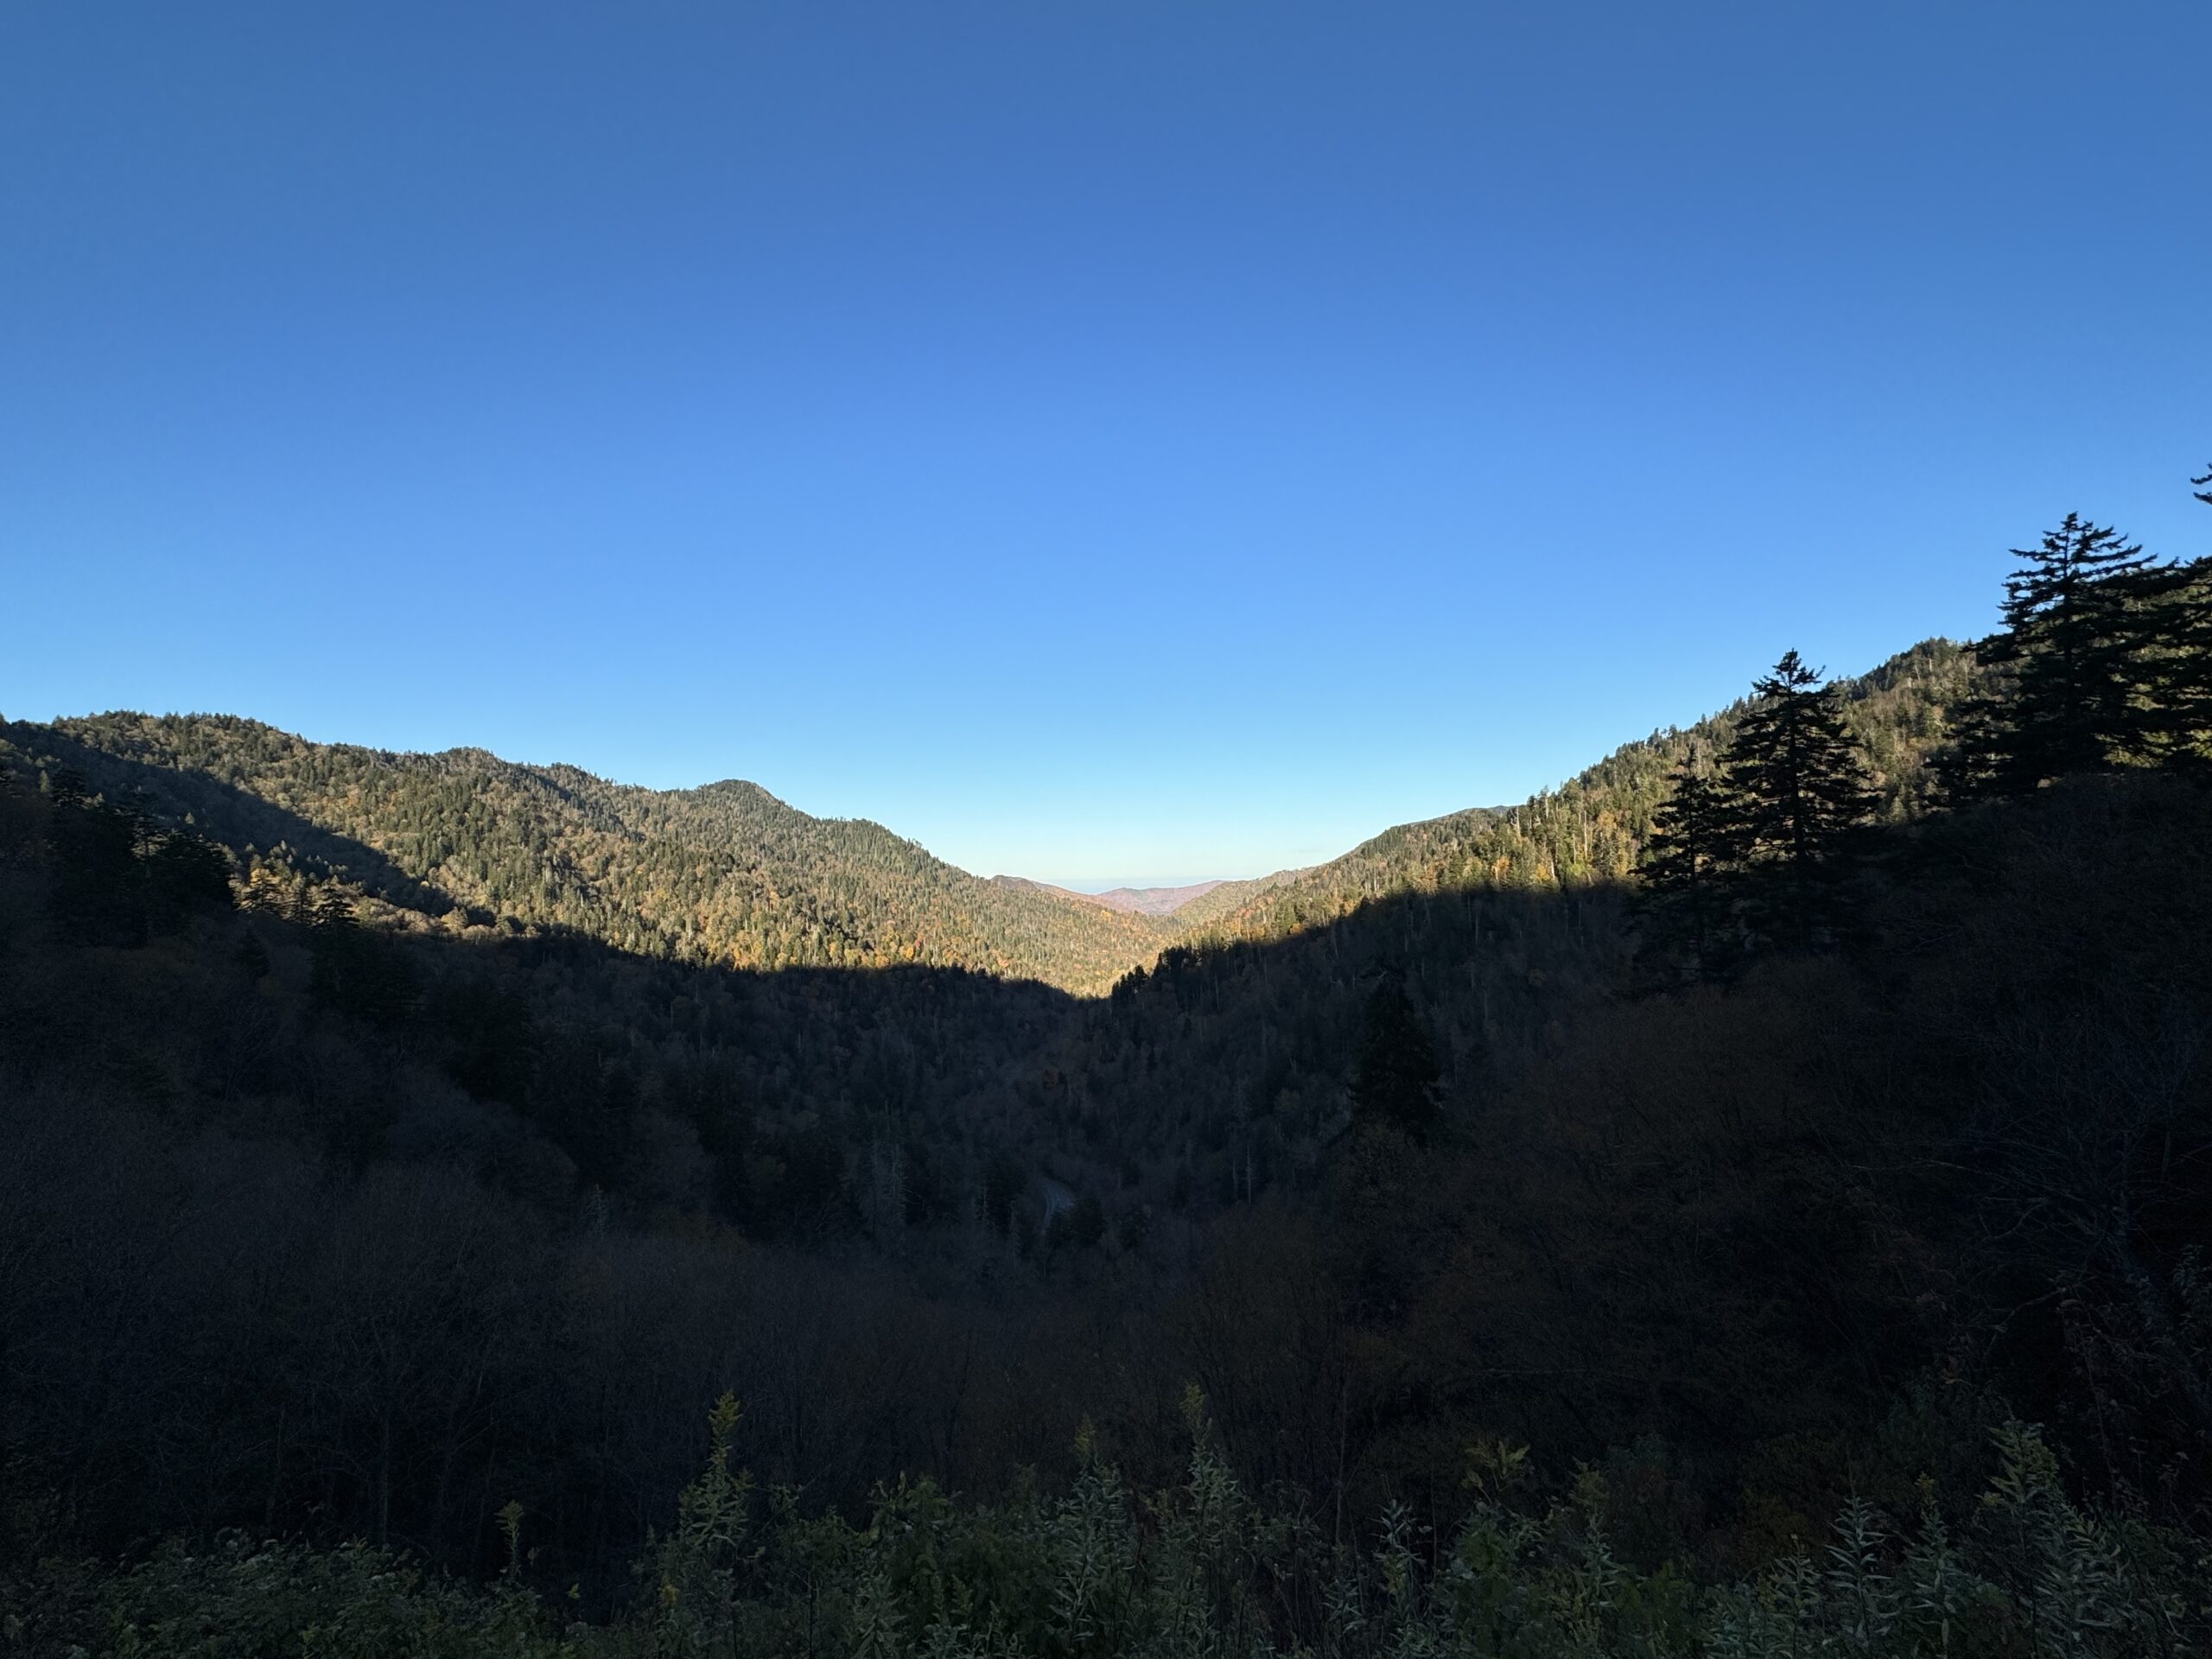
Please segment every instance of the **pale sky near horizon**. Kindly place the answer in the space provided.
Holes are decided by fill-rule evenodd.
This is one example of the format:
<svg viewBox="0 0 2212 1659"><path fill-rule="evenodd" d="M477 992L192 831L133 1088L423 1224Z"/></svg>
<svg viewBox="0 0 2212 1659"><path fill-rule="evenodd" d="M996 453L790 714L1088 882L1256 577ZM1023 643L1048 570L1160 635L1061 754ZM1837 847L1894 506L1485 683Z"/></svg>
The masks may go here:
<svg viewBox="0 0 2212 1659"><path fill-rule="evenodd" d="M965 868L1096 886L1250 874L1327 858L1390 823L1527 796L1630 739L1726 703L1786 647L1847 673L1929 635L1986 632L2011 547L2078 509L2177 557L2212 553L2212 519L2184 483L2212 461L2212 8L2198 3L1507 4L1188 0L318 7L210 3L17 7L0 22L0 711L32 720L117 707L244 713L319 739L423 750L467 745L665 787L745 776L810 812L874 817Z"/></svg>

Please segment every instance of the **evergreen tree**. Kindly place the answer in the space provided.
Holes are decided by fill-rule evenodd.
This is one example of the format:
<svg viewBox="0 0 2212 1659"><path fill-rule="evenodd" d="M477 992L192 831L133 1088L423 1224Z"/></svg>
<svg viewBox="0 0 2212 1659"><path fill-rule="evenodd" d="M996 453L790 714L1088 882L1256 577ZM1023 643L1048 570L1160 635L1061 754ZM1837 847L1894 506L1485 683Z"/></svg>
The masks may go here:
<svg viewBox="0 0 2212 1659"><path fill-rule="evenodd" d="M1440 1074L1433 1041L1406 994L1402 975L1393 969L1383 973L1370 1000L1351 1091L1355 1122L1389 1125L1425 1145L1441 1115L1433 1094Z"/></svg>
<svg viewBox="0 0 2212 1659"><path fill-rule="evenodd" d="M2130 596L2123 668L2133 692L2130 757L2163 765L2201 765L2212 758L2212 559L2150 569L2130 580L2137 591Z"/></svg>
<svg viewBox="0 0 2212 1659"><path fill-rule="evenodd" d="M2174 590L2167 614L2168 630L2159 676L2153 690L2155 702L2164 717L2161 722L2167 759L2196 766L2212 765L2212 558L2198 558L2174 572ZM2212 487L2196 490L2196 499L2212 506ZM2212 486L2212 467L2204 475L2191 479L2192 486Z"/></svg>
<svg viewBox="0 0 2212 1659"><path fill-rule="evenodd" d="M2171 597L2171 573L2160 569L2116 531L2070 514L2034 549L2012 550L2025 564L2005 580L2004 630L1983 644L1979 655L1997 682L1965 715L1955 780L1971 793L2023 794L2052 779L2145 756L2157 747L2159 724L2145 679L2157 646L2162 600Z"/></svg>
<svg viewBox="0 0 2212 1659"><path fill-rule="evenodd" d="M1739 942L1734 919L1732 882L1743 862L1743 825L1735 798L1719 777L1687 761L1675 772L1673 793L1657 810L1642 863L1637 906L1644 924L1640 955L1646 966L1685 967L1699 977L1715 972L1734 956Z"/></svg>
<svg viewBox="0 0 2212 1659"><path fill-rule="evenodd" d="M1743 912L1753 935L1779 942L1809 944L1835 919L1852 834L1871 817L1878 797L1843 720L1839 696L1790 650L1770 673L1754 683L1754 699L1722 755L1720 791L1734 823L1742 872Z"/></svg>

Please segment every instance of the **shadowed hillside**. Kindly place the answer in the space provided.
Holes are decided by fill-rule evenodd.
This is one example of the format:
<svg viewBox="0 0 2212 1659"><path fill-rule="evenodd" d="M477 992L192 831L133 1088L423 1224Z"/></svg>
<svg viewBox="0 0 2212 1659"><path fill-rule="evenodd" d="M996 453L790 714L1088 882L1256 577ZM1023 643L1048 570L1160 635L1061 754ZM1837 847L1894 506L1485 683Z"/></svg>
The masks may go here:
<svg viewBox="0 0 2212 1659"><path fill-rule="evenodd" d="M702 1414L723 1387L748 1402L734 1449L813 1516L864 1514L872 1486L902 1471L1019 1503L1025 1464L1071 1478L1081 1421L1135 1481L1169 1483L1188 1443L1173 1407L1185 1382L1203 1389L1224 1466L1351 1542L1391 1503L1423 1524L1455 1525L1474 1445L1515 1445L1555 1478L1586 1460L1609 1471L1603 1522L1630 1560L1751 1571L1792 1550L1857 1492L1910 1516L1919 1473L1969 1497L1995 1471L1982 1434L2012 1407L2047 1424L2069 1482L2178 1522L2201 1521L2212 1428L2196 1398L2212 1369L2198 1279L2212 1109L2204 1071L2207 795L2163 776L2089 779L1891 832L1862 876L1866 920L1848 950L1764 957L1733 982L1635 996L1624 894L1614 887L1399 893L1294 937L1170 952L1102 1001L946 969L734 971L626 954L581 936L436 925L319 878L235 885L186 837L22 771L0 795L0 1211L10 1479L38 1499L9 1521L117 1548L150 1527L376 1540L481 1571L497 1565L500 1506L522 1505L543 1581L619 1602L624 1560L698 1462Z"/></svg>

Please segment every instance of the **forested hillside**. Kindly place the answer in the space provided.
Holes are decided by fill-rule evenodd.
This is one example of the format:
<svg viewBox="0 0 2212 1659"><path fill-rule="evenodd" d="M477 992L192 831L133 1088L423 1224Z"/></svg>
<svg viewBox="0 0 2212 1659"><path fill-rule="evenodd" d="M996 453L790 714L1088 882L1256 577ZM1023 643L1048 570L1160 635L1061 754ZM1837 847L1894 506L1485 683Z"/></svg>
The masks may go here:
<svg viewBox="0 0 2212 1659"><path fill-rule="evenodd" d="M1098 996L929 962L741 967L678 918L892 914L944 868L872 827L816 824L739 785L665 798L493 760L321 749L242 722L120 721L9 729L0 785L0 1592L7 1641L35 1651L1164 1654L2199 1654L2212 1639L2212 565L2160 565L2073 518L2018 556L1999 634L1828 684L1792 653L1712 721L1630 746L1537 802L1395 830L1166 948ZM804 874L849 907L797 905Z"/></svg>
<svg viewBox="0 0 2212 1659"><path fill-rule="evenodd" d="M1173 915L1226 884L1216 880L1176 887L1120 887L1093 893L1084 893L1004 875L994 878L999 881L1035 887L1077 900L1098 905L1115 910L1162 917Z"/></svg>
<svg viewBox="0 0 2212 1659"><path fill-rule="evenodd" d="M1725 741L1734 715L1729 712L1629 745L1561 786L1515 808L1478 809L1389 830L1326 866L1211 886L1170 908L1110 904L1018 878L974 879L872 822L813 819L742 781L670 792L614 785L568 766L522 766L472 749L423 756L313 743L242 718L114 714L41 725L0 725L0 740L22 767L66 767L115 799L139 799L159 818L194 823L269 882L329 877L456 927L502 921L564 928L632 953L740 967L938 965L1038 980L1095 995L1177 940L1271 935L1333 918L1385 894L1473 887L1586 885L1628 876L1675 765ZM1926 803L1926 755L1974 674L1969 651L1932 640L1843 685L1852 728L1878 768L1889 816L1906 817Z"/></svg>
<svg viewBox="0 0 2212 1659"><path fill-rule="evenodd" d="M1178 915L1195 926L1226 937L1277 934L1345 915L1366 901L1391 893L1490 886L1556 887L1620 882L1630 876L1678 766L1724 745L1741 713L1740 704L1681 729L1669 729L1626 745L1568 781L1516 807L1467 810L1436 819L1394 827L1326 865L1214 893ZM1925 809L1930 793L1928 760L1975 681L1972 649L1938 639L1923 642L1861 676L1837 681L1847 721L1876 772L1885 818L1901 820Z"/></svg>
<svg viewBox="0 0 2212 1659"><path fill-rule="evenodd" d="M1258 878L1224 881L1178 908L1177 919L1193 931L1206 928L1248 904L1258 895L1306 873L1301 869L1279 871Z"/></svg>
<svg viewBox="0 0 2212 1659"><path fill-rule="evenodd" d="M302 861L397 905L442 915L456 906L527 924L569 928L632 953L740 967L943 965L1096 991L1154 953L1173 931L1149 918L1117 913L1045 890L976 880L871 822L813 819L743 781L671 792L613 785L571 767L518 766L474 749L425 756L312 743L246 719L118 714L0 731L23 764L68 766L118 799L143 795L154 810L185 814L274 879L289 880Z"/></svg>

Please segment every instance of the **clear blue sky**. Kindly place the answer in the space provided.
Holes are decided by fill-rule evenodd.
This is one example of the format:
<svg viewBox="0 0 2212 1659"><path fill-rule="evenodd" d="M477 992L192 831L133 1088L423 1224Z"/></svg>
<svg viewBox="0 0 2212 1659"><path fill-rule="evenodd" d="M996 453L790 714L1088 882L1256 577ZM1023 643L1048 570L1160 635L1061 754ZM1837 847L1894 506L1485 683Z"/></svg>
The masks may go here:
<svg viewBox="0 0 2212 1659"><path fill-rule="evenodd" d="M1626 739L1724 703L1786 647L1851 671L1927 634L1986 629L2007 548L2077 507L2178 555L2212 551L2212 519L2183 486L2212 456L2212 5L2174 3L1304 3L1302 0L251 6L202 3L10 6L0 27L0 706L22 719L117 707L242 712L321 738L424 749L467 743L664 786L742 775L810 811L874 817L968 868L1065 879L1240 874L1327 856L1390 823L1528 794Z"/></svg>

